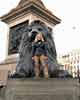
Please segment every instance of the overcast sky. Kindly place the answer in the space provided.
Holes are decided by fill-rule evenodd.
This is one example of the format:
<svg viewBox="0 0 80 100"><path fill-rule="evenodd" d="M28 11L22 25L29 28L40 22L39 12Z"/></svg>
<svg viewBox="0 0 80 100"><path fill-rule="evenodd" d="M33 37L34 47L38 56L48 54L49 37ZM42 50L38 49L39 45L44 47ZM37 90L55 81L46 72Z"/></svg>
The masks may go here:
<svg viewBox="0 0 80 100"><path fill-rule="evenodd" d="M63 54L67 52L72 50L73 49L79 49L80 47L79 42L80 44L80 13L79 15L80 11L79 13L80 5L80 0L42 0L47 8L52 11L53 15L54 14L62 20L61 24L57 25L54 29L53 32L54 30L54 36L56 47L56 48L58 55L61 54ZM0 22L0 61L4 59L5 59L6 55L6 45L8 28L4 23ZM0 16L1 16L7 13L13 8L15 8L18 4L20 0L0 0Z"/></svg>

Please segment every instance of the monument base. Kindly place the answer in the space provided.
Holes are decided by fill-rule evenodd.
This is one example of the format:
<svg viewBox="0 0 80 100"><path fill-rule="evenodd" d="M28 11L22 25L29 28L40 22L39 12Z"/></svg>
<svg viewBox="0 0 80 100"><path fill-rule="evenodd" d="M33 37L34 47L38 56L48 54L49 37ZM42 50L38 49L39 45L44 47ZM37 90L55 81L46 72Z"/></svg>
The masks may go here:
<svg viewBox="0 0 80 100"><path fill-rule="evenodd" d="M41 78L39 79L9 79L8 82L7 86L5 90L5 97L4 95L5 99L3 100L78 100L80 99L79 97L80 93L79 95L80 91L80 86L77 85L77 81L72 79L47 79L49 80L45 79L41 79Z"/></svg>

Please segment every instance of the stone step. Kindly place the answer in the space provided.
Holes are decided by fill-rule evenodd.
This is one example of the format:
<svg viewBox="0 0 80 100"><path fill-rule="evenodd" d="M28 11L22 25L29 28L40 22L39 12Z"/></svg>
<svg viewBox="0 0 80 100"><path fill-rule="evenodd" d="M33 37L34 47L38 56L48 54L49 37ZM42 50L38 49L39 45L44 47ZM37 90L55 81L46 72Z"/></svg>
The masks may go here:
<svg viewBox="0 0 80 100"><path fill-rule="evenodd" d="M9 79L8 82L5 93L5 100L79 100L80 91L78 90L80 89L80 85L79 85L77 80L75 79L47 79L49 80L45 79Z"/></svg>

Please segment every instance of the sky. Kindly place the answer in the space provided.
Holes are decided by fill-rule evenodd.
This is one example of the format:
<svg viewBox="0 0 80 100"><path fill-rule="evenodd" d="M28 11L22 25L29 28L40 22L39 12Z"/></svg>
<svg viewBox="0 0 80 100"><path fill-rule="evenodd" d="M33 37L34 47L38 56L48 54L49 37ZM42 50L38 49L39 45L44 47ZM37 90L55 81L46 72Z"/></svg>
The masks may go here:
<svg viewBox="0 0 80 100"><path fill-rule="evenodd" d="M68 52L74 49L79 49L80 47L79 42L80 44L80 15L79 11L80 7L80 0L42 0L47 9L51 10L53 14L60 18L62 20L60 24L56 25L53 29L54 35L53 33L55 42L57 53L58 55L67 53ZM0 61L2 61L6 58L7 54L6 56L7 40L7 34L9 33L9 29L8 26L4 23L0 21ZM20 1L21 0L0 0L0 16L1 16L7 13L12 9L16 7Z"/></svg>

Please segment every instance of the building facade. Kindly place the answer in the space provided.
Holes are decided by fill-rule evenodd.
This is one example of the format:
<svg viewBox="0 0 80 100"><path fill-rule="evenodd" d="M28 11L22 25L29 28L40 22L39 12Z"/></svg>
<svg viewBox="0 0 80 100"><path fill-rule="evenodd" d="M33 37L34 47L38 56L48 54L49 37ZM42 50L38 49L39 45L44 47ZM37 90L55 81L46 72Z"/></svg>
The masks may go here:
<svg viewBox="0 0 80 100"><path fill-rule="evenodd" d="M80 73L80 49L76 49L78 50L71 50L73 51L66 53L68 54L62 55L61 54L58 58L58 62L63 65L63 68L61 69L66 70L74 77L78 77Z"/></svg>

